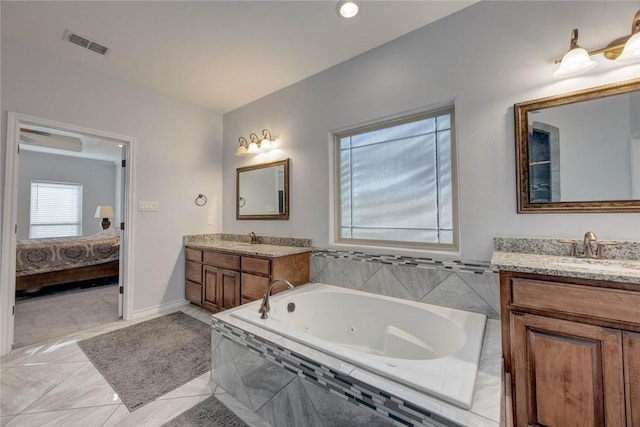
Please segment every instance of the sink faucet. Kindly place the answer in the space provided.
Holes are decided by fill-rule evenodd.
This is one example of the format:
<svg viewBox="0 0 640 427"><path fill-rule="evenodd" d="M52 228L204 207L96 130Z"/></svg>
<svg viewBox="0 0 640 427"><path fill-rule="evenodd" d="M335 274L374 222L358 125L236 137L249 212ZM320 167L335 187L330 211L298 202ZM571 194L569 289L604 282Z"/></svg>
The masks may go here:
<svg viewBox="0 0 640 427"><path fill-rule="evenodd" d="M274 279L268 286L267 290L265 294L259 309L258 312L261 313L261 319L267 319L268 317L267 313L270 311L269 299L273 286L278 283L283 283L287 285L288 289L291 289L295 287L287 280L283 279Z"/></svg>
<svg viewBox="0 0 640 427"><path fill-rule="evenodd" d="M585 233L584 239L584 243L583 256L586 258L593 258L594 256L593 251L590 243L597 240L596 236L593 232L589 231Z"/></svg>
<svg viewBox="0 0 640 427"><path fill-rule="evenodd" d="M248 234L251 240L250 243L253 244L258 244L258 238L254 231L252 231L248 233Z"/></svg>

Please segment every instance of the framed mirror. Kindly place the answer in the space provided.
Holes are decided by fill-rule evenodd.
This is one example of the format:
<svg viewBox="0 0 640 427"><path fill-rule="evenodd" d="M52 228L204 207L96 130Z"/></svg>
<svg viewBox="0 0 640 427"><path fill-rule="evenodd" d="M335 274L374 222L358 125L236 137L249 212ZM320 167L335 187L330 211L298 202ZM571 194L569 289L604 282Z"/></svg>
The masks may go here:
<svg viewBox="0 0 640 427"><path fill-rule="evenodd" d="M288 220L289 216L289 159L285 160L237 168L236 187L236 219L241 220Z"/></svg>
<svg viewBox="0 0 640 427"><path fill-rule="evenodd" d="M517 186L517 213L605 212L640 212L640 79L636 79L555 96L514 104Z"/></svg>

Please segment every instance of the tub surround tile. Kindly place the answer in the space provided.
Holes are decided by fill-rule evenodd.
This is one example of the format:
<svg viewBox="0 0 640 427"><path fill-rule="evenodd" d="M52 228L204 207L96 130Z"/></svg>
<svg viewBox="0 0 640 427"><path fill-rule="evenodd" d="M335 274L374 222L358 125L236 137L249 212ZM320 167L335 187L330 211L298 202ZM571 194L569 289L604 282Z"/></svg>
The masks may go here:
<svg viewBox="0 0 640 427"><path fill-rule="evenodd" d="M223 388L230 393L245 405L251 407L251 401L243 383L237 368L234 363L230 348L233 344L231 340L226 340L221 343L212 355L212 381Z"/></svg>
<svg viewBox="0 0 640 427"><path fill-rule="evenodd" d="M461 272L457 272L456 274L476 293L493 309L496 314L500 313L499 279L499 274L480 274Z"/></svg>
<svg viewBox="0 0 640 427"><path fill-rule="evenodd" d="M231 395L220 389L220 391L215 394L218 400L231 410L251 427L274 427L262 419L254 412L236 399Z"/></svg>
<svg viewBox="0 0 640 427"><path fill-rule="evenodd" d="M323 270L327 265L329 261L329 258L316 256L312 255L310 258L310 276L311 282L319 282L316 278Z"/></svg>
<svg viewBox="0 0 640 427"><path fill-rule="evenodd" d="M485 334L478 373L474 390L474 399L472 407L473 412L490 419L499 419L500 415L500 402L495 399L495 395L500 395L501 391L501 366L502 362L501 345L501 330L500 321L488 319L485 330Z"/></svg>
<svg viewBox="0 0 640 427"><path fill-rule="evenodd" d="M421 301L426 303L438 305L485 314L490 318L494 319L499 318L498 313L463 281L458 274L452 274L439 285L425 296Z"/></svg>
<svg viewBox="0 0 640 427"><path fill-rule="evenodd" d="M92 427L101 427L117 409L118 405L104 406L73 409L60 410L48 412L42 412L30 414L22 414L17 416L7 423L5 427L30 427L34 426L43 427L75 426Z"/></svg>
<svg viewBox="0 0 640 427"><path fill-rule="evenodd" d="M489 262L483 261L470 261L446 258L439 259L415 257L397 255L377 254L373 254L355 251L347 251L313 248L313 256L324 257L336 259L350 259L390 265L402 265L433 268L438 268L455 271L458 270L478 273L479 274L495 272L491 267Z"/></svg>
<svg viewBox="0 0 640 427"><path fill-rule="evenodd" d="M256 412L258 415L271 425L281 427L299 427L299 420L305 420L305 427L324 427L315 409L302 384L300 379L295 379L289 386L283 389L272 399L265 405Z"/></svg>
<svg viewBox="0 0 640 427"><path fill-rule="evenodd" d="M392 426L393 422L388 418L387 414L377 414L370 411L365 411L360 407L352 404L344 394L340 395L337 393L325 393L323 388L308 381L300 381L314 406L323 425L328 426L345 426L352 425L374 427L383 427Z"/></svg>
<svg viewBox="0 0 640 427"><path fill-rule="evenodd" d="M355 289L359 289L379 270L380 266L379 264L370 263L359 260L346 259L342 258L334 261L343 272Z"/></svg>
<svg viewBox="0 0 640 427"><path fill-rule="evenodd" d="M499 302L499 284L498 275L487 263L454 261L439 261L431 259L386 255L373 255L359 252L319 250L315 248L311 258L311 264L316 266L311 276L313 282L333 285L416 301L425 302L487 314L490 318L500 318ZM467 286L459 285L460 280Z"/></svg>
<svg viewBox="0 0 640 427"><path fill-rule="evenodd" d="M2 416L4 417L0 417L0 427L5 427L8 423L10 421L15 417L13 416Z"/></svg>
<svg viewBox="0 0 640 427"><path fill-rule="evenodd" d="M358 289L347 277L345 273L342 270L337 264L335 260L330 260L325 267L316 277L314 281L320 283L334 284L334 285L343 287L351 289Z"/></svg>
<svg viewBox="0 0 640 427"><path fill-rule="evenodd" d="M413 300L412 296L403 285L391 272L386 266L382 266L377 271L360 289L361 290L387 296L405 299Z"/></svg>
<svg viewBox="0 0 640 427"><path fill-rule="evenodd" d="M323 404L338 409L338 405L324 403L320 404L314 392L332 393L331 398L335 397L367 411L372 411L369 416L383 415L400 421L395 421L395 425L407 425L410 419L415 425L432 425L434 420L444 426L463 426L497 427L499 418L491 419L473 411L466 411L362 369L353 367L342 372L334 370L315 359L311 355L322 354L325 360L337 359L283 337L283 344L274 345L262 336L269 332L235 318L227 311L213 316L212 320L213 334L219 333L224 340L231 340L248 352L258 352L278 366L296 374L298 378L287 385L285 390L290 388L296 381L304 379L303 387L313 403L319 418L323 425L333 425L328 418L324 417ZM495 340L495 334L500 332L499 322L494 321L488 329L486 347L483 351L487 358L486 362L481 364L479 373L486 375L481 385L476 385L476 389L482 392L473 404L490 417L492 402L491 392L495 393L493 399L499 408L500 387L494 390L493 384L500 381L499 368L492 365L501 362L492 355L500 352L499 340ZM274 410L265 411L258 414L268 417L275 414ZM264 406L277 399L277 395ZM286 401L289 395L281 397ZM335 411L340 414L342 408ZM497 345L497 349L489 348ZM310 383L314 388L308 388Z"/></svg>
<svg viewBox="0 0 640 427"><path fill-rule="evenodd" d="M452 272L447 270L441 270L433 268L417 268L413 266L395 265L386 266L391 272L405 287L416 301L421 299L429 292L452 274Z"/></svg>

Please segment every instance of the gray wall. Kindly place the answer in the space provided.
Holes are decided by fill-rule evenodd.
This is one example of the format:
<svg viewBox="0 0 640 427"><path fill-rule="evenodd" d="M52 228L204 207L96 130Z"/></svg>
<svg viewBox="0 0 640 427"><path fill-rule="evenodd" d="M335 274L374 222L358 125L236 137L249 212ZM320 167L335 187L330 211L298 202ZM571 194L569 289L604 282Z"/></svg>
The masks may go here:
<svg viewBox="0 0 640 427"><path fill-rule="evenodd" d="M116 210L116 168L114 163L110 162L44 154L22 150L20 156L20 164L18 180L18 228L17 239L25 239L29 237L30 199L30 186L32 180L74 183L83 184L82 209L82 235L86 236L94 234L102 230L100 223L101 219L94 219L95 210L98 205L112 205ZM112 229L118 223L114 217L112 221Z"/></svg>
<svg viewBox="0 0 640 427"><path fill-rule="evenodd" d="M137 138L134 144L136 159L132 164L134 205L132 209L134 223L130 230L134 242L132 270L134 283L133 312L184 300L184 265L182 236L186 234L216 233L222 229L220 216L222 165L221 152L222 120L221 116L102 73L97 69L85 67L52 56L46 52L3 38L1 57L1 100L3 128L6 124L7 110ZM159 212L137 212L137 200L159 201ZM193 201L200 192L209 198L206 207L197 207ZM0 162L4 166L6 133L2 132L2 155ZM212 216L213 224L207 226L207 216Z"/></svg>
<svg viewBox="0 0 640 427"><path fill-rule="evenodd" d="M510 2L484 1L415 31L250 104L224 115L224 151L223 230L232 233L245 233L252 230L259 234L311 237L316 247L327 247L331 245L329 144L331 132L408 111L454 101L456 107L461 245L460 256L465 259L490 260L493 236L499 235L579 238L587 230L594 230L600 239L623 239L640 240L640 214L568 214L516 215L516 199L513 103L627 79L640 77L640 67L633 65L622 67L597 56L598 66L589 74L559 81L551 76L555 68L553 60L567 51L571 29L580 28L580 44L588 48L597 48L628 32L628 25L638 8L637 2ZM289 221L236 221L234 207L236 167L276 160L291 157L291 215ZM281 152L252 157L235 157L238 137L266 127L281 139ZM393 249L393 253L416 252Z"/></svg>

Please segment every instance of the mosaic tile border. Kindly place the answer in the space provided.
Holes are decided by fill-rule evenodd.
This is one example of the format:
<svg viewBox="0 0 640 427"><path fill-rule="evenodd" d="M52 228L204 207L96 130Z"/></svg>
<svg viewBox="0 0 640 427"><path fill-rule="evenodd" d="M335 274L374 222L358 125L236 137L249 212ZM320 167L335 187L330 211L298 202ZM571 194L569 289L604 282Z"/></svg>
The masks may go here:
<svg viewBox="0 0 640 427"><path fill-rule="evenodd" d="M375 411L393 421L395 425L406 426L452 427L465 427L436 414L403 400L391 394L341 373L297 353L263 339L214 317L212 321L212 329L224 338L243 346L249 351L278 365L290 372L313 383L328 392L347 400L360 407Z"/></svg>
<svg viewBox="0 0 640 427"><path fill-rule="evenodd" d="M336 259L348 259L357 261L414 267L421 268L441 268L447 270L468 272L469 273L481 274L498 273L491 266L490 262L451 260L445 261L432 258L424 258L396 255L372 254L356 251L345 251L339 250L314 248L312 252L312 256L317 256Z"/></svg>

